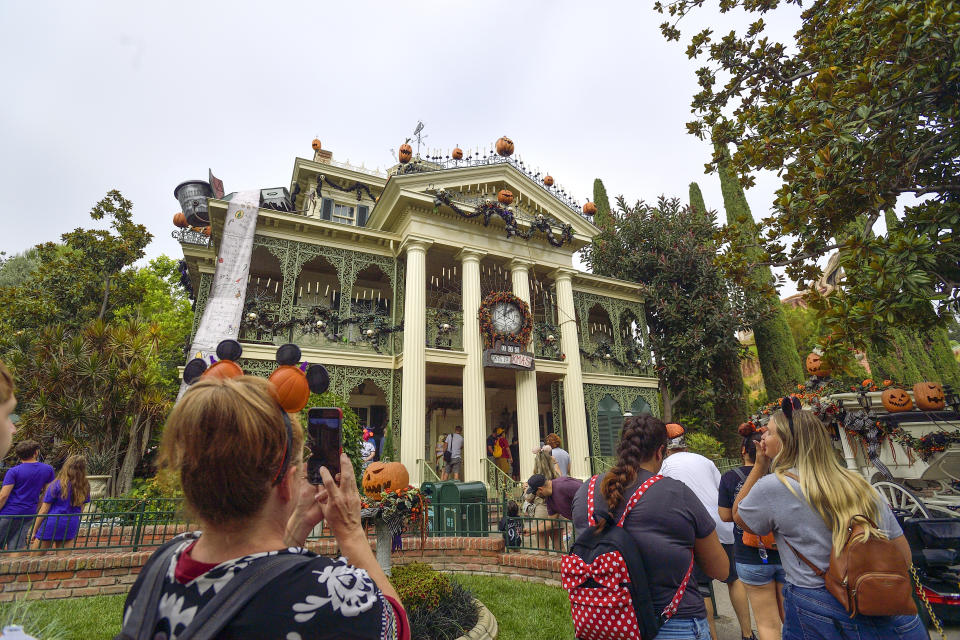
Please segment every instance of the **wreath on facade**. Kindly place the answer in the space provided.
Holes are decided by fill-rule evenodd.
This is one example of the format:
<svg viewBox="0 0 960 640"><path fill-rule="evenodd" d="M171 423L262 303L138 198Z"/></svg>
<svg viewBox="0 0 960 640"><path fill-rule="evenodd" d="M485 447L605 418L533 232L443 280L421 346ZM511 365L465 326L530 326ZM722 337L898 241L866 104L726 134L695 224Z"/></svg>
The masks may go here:
<svg viewBox="0 0 960 640"><path fill-rule="evenodd" d="M510 292L501 291L488 294L482 302L478 314L480 326L487 348L493 347L496 342L506 342L518 344L525 348L529 344L532 331L532 319L528 304L524 301ZM523 320L520 328L517 332L503 333L496 331L493 325L492 314L494 308L500 303L509 303L519 307Z"/></svg>

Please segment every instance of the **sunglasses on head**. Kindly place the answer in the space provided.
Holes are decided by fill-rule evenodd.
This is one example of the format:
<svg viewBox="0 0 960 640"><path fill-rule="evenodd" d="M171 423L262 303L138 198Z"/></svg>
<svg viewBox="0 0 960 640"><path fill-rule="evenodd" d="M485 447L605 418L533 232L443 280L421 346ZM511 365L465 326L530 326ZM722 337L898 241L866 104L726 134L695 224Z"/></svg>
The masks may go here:
<svg viewBox="0 0 960 640"><path fill-rule="evenodd" d="M781 409L787 418L788 420L788 425L792 435L794 435L793 412L801 408L801 404L798 398L791 396L781 398Z"/></svg>

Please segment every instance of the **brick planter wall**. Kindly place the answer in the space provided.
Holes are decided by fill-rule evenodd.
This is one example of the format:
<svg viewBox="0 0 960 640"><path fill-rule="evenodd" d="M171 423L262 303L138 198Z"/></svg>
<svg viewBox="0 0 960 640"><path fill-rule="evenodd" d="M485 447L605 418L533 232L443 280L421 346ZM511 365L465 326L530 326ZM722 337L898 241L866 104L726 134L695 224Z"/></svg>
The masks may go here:
<svg viewBox="0 0 960 640"><path fill-rule="evenodd" d="M0 558L0 603L18 599L46 599L127 593L153 549L135 552L85 553L67 556L49 554L37 557ZM394 565L424 562L443 572L509 577L514 579L558 585L560 577L560 556L555 554L516 552L505 553L503 540L499 538L427 538L421 555L420 539L404 537L404 550L392 553ZM332 556L338 551L334 540L320 540L306 546L321 555Z"/></svg>

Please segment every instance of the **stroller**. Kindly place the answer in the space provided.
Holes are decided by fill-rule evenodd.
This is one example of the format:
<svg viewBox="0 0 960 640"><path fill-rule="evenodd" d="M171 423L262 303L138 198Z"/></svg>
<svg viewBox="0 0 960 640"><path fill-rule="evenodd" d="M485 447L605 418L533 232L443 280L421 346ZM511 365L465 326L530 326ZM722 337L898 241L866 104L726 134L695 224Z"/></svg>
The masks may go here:
<svg viewBox="0 0 960 640"><path fill-rule="evenodd" d="M922 621L929 626L931 622L929 613L923 602L924 595L938 619L945 624L960 624L960 518L943 517L939 518L907 518L902 521L903 530L912 552L913 563L917 570L920 587L916 589L917 608Z"/></svg>

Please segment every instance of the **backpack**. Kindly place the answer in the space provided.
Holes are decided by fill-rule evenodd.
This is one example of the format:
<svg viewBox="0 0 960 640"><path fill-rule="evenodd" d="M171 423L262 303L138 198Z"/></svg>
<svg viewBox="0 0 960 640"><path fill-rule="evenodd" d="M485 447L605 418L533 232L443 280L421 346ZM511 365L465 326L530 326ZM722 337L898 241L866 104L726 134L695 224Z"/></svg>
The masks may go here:
<svg viewBox="0 0 960 640"><path fill-rule="evenodd" d="M761 548L775 550L777 549L774 534L771 532L763 536L758 535L747 531L742 531L742 541L745 546L756 548ZM734 470L741 481L741 487L743 482L745 482L746 477L738 466Z"/></svg>
<svg viewBox="0 0 960 640"><path fill-rule="evenodd" d="M636 541L623 527L626 517L649 488L664 477L656 474L643 483L629 499L619 520L615 524L602 494L595 500L597 476L590 478L587 494L587 521L591 528L578 538L561 562L561 581L569 596L576 637L581 640L650 640L656 636L661 626L675 613L684 594L693 569L693 557L676 593L664 610L658 613L654 611L646 569ZM596 525L600 519L606 521L605 529L598 531Z"/></svg>
<svg viewBox="0 0 960 640"><path fill-rule="evenodd" d="M493 457L498 458L503 457L503 450L498 439L493 446Z"/></svg>

